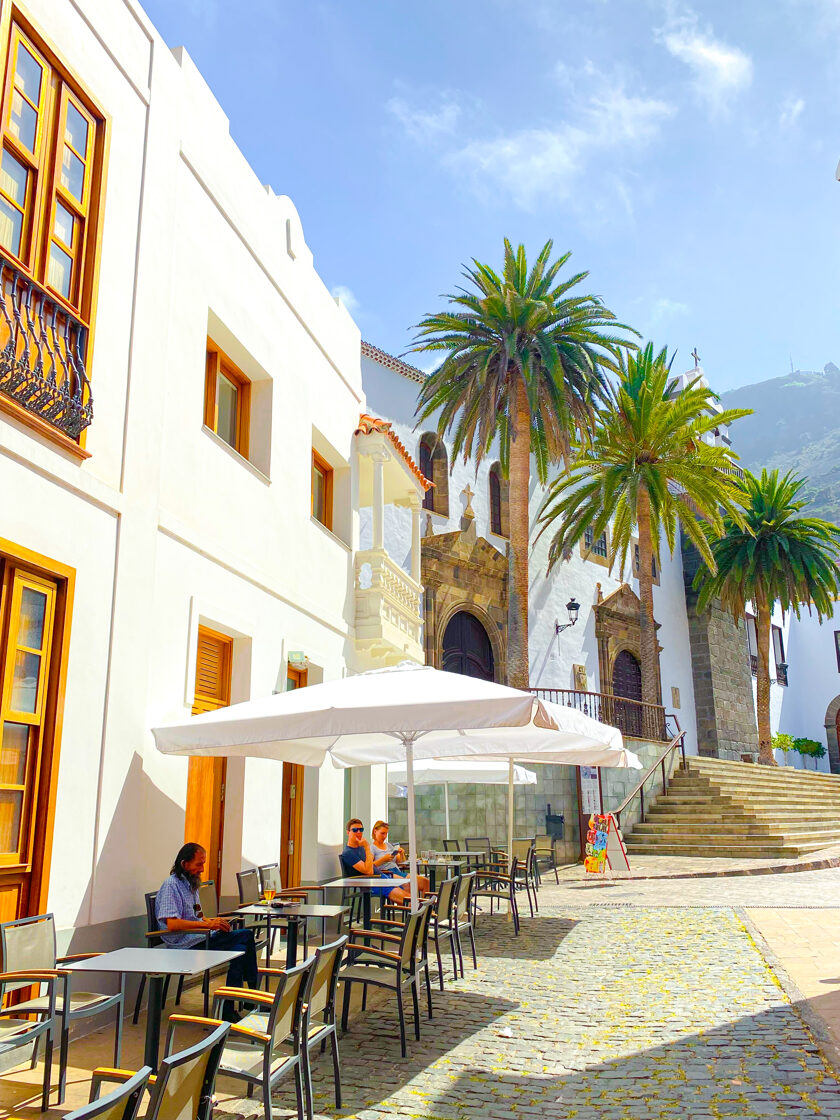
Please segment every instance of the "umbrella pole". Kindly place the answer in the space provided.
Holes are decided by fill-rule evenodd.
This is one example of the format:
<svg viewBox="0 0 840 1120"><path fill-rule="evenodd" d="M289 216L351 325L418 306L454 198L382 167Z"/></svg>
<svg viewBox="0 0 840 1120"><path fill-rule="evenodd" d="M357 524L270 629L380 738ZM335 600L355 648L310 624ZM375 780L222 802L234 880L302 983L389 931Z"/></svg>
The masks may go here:
<svg viewBox="0 0 840 1120"><path fill-rule="evenodd" d="M408 829L409 835L409 867L411 898L411 908L414 912L419 908L417 858L416 824L415 817L415 793L413 763L413 738L405 737L403 741L406 753Z"/></svg>
<svg viewBox="0 0 840 1120"><path fill-rule="evenodd" d="M450 820L449 807L448 782L444 782L444 797L445 819L445 835L447 840L450 839Z"/></svg>
<svg viewBox="0 0 840 1120"><path fill-rule="evenodd" d="M512 860L514 824L514 761L510 758L509 763L508 786L508 842L507 846L508 866L509 873L512 866Z"/></svg>

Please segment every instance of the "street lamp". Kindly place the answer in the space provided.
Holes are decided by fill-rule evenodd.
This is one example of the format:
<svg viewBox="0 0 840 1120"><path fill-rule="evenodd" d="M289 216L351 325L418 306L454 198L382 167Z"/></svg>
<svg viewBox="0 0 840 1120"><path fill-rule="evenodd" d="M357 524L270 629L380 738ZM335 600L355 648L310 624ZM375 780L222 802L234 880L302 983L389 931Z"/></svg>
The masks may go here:
<svg viewBox="0 0 840 1120"><path fill-rule="evenodd" d="M558 635L568 628L574 626L578 619L580 604L572 597L566 605L568 614L569 622L565 624L560 624L559 621L555 621L555 634Z"/></svg>

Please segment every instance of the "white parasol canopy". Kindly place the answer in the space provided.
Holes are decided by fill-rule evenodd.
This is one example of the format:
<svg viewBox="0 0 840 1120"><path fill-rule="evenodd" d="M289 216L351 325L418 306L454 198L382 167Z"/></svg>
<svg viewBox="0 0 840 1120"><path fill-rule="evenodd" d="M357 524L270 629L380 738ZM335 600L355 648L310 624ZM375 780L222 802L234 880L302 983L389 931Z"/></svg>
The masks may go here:
<svg viewBox="0 0 840 1120"><path fill-rule="evenodd" d="M153 730L158 749L166 754L209 756L253 756L321 767L328 756L337 768L406 761L412 904L417 906L413 762L417 759L472 759L509 760L525 757L537 762L577 765L642 767L636 756L624 748L621 733L573 709L549 703L526 692L474 678L407 663L388 669L373 671L230 706Z"/></svg>
<svg viewBox="0 0 840 1120"><path fill-rule="evenodd" d="M480 761L419 760L413 766L415 786L443 785L444 793L445 831L448 840L450 835L449 784L510 785L534 785L538 782L536 772L515 764L511 775L510 765L504 762ZM388 765L388 785L400 791L405 790L407 782L407 768L404 764Z"/></svg>

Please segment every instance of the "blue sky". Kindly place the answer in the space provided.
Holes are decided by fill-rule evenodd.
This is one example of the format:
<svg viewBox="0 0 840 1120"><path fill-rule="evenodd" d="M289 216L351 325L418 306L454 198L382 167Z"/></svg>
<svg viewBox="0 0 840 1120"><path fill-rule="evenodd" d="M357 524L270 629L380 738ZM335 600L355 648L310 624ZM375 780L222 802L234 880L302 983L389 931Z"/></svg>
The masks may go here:
<svg viewBox="0 0 840 1120"><path fill-rule="evenodd" d="M232 134L263 182L293 197L323 281L343 293L366 339L395 354L408 349L412 325L458 284L461 264L473 257L498 265L505 235L535 251L550 237L559 251L572 249L574 269L591 271L587 285L622 319L678 353L677 368L689 368L695 344L714 388L721 390L797 369L821 369L828 360L840 363L840 184L833 178L840 151L840 0L746 0L684 4L666 0L266 0L146 0L146 10L170 46L185 45L229 117Z"/></svg>

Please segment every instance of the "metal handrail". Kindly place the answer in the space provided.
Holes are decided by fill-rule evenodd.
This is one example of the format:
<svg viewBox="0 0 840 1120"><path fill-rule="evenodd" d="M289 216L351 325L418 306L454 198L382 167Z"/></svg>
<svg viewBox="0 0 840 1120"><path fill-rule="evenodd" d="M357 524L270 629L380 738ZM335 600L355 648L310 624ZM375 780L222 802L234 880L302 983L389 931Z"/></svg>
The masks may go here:
<svg viewBox="0 0 840 1120"><path fill-rule="evenodd" d="M668 742L670 737L666 729L667 716L663 705L657 705L613 694L549 687L533 687L529 690L543 699L566 706L572 707L595 719L619 728L624 735L648 740Z"/></svg>
<svg viewBox="0 0 840 1120"><path fill-rule="evenodd" d="M638 793L640 800L641 824L645 821L644 798L644 786L659 766L662 768L663 794L667 794L668 788L668 782L666 770L666 762L672 752L678 748L680 749L683 766L685 766L685 732L679 731L669 744L648 769L634 788L627 796L618 808L612 812L620 829L621 826L621 815Z"/></svg>

